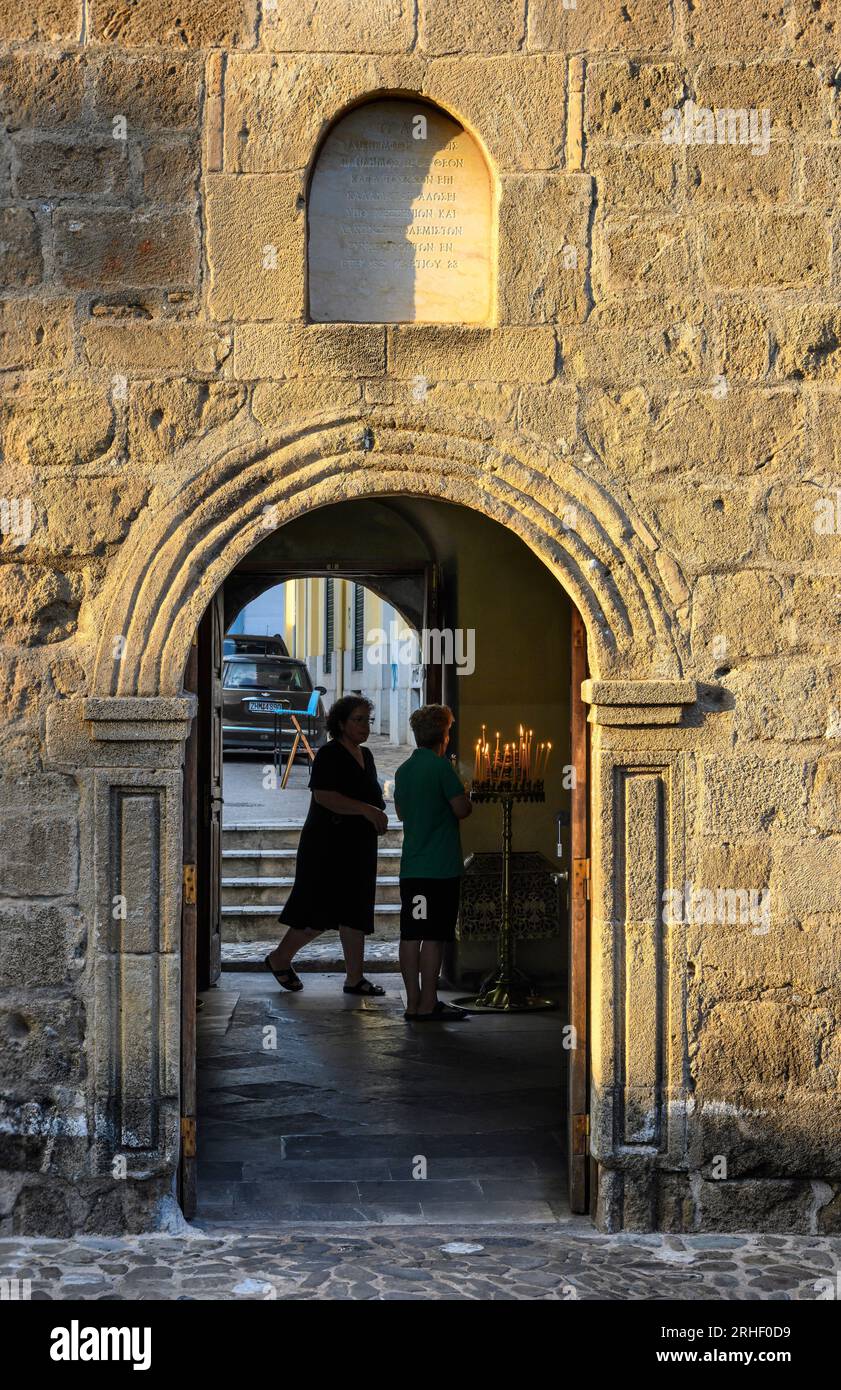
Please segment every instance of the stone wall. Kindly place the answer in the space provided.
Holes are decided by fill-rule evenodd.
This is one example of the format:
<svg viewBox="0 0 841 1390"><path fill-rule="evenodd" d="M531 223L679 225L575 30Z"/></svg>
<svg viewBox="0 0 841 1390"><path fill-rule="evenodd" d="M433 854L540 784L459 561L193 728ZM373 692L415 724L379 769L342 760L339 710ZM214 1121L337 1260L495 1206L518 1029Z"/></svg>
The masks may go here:
<svg viewBox="0 0 841 1390"><path fill-rule="evenodd" d="M177 1148L178 764L191 709L177 698L190 635L215 586L264 534L316 502L385 491L424 492L476 507L517 530L561 579L587 623L593 684L593 1151L601 1167L599 1220L611 1227L838 1230L841 1213L837 936L841 915L841 658L841 400L839 11L837 1L621 0L348 0L137 0L33 0L0 16L0 424L3 462L0 609L3 864L0 886L0 1031L6 1096L0 1147L0 1227L45 1232L143 1226L165 1214ZM498 197L496 310L492 326L309 324L306 311L306 188L320 139L348 106L383 92L419 95L461 120L487 154ZM770 917L734 923L725 892L751 891ZM663 920L662 892L683 893L683 919ZM112 898L129 892L129 921L114 927ZM664 142L669 110L680 113L680 142ZM114 1174L114 1151L129 1153L127 1172Z"/></svg>

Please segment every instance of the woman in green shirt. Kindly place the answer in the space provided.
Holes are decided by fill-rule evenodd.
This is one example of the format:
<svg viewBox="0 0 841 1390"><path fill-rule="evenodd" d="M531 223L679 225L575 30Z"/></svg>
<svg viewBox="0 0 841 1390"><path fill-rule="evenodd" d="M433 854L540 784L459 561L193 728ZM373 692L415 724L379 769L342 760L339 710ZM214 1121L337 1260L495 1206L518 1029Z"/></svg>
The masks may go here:
<svg viewBox="0 0 841 1390"><path fill-rule="evenodd" d="M437 1000L437 988L445 944L455 938L463 866L459 822L472 813L472 806L459 776L445 756L453 719L452 711L445 705L426 705L414 712L410 720L417 747L409 759L396 770L395 781L395 811L404 829L400 874L401 912L400 964L407 995L406 1020L423 1022L465 1019L466 1013Z"/></svg>

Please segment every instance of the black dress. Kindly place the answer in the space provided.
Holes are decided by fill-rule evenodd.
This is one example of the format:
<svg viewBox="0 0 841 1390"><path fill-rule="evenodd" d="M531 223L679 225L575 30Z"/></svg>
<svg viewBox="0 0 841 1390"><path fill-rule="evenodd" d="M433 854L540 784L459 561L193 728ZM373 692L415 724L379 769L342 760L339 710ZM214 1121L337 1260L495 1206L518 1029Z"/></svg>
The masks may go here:
<svg viewBox="0 0 841 1390"><path fill-rule="evenodd" d="M378 835L371 821L360 815L337 815L312 800L300 837L294 886L278 920L285 925L302 929L330 930L345 925L368 934L373 932L377 869ZM385 806L371 751L362 745L363 768L341 742L331 739L314 757L309 784L310 790L333 791L384 810Z"/></svg>

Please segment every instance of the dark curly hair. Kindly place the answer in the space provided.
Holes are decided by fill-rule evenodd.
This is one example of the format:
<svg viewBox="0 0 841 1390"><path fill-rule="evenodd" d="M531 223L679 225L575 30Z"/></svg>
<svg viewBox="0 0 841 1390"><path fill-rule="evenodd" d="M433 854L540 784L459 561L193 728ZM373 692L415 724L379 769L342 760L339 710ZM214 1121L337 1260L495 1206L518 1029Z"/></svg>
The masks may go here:
<svg viewBox="0 0 841 1390"><path fill-rule="evenodd" d="M374 707L373 703L365 697L357 695L347 695L334 702L330 708L326 718L326 726L329 736L333 739L341 737L343 725L356 708L364 706L368 709L369 713L373 711Z"/></svg>

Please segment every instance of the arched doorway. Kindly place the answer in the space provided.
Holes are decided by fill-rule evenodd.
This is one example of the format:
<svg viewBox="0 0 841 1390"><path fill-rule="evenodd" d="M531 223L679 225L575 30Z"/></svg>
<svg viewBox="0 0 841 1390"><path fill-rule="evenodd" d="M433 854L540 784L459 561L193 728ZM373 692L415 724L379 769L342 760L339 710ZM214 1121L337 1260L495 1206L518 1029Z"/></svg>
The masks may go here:
<svg viewBox="0 0 841 1390"><path fill-rule="evenodd" d="M150 1199L169 1188L180 1151L178 1071L180 1008L171 986L178 977L181 899L181 763L195 702L183 694L184 669L196 624L224 578L261 538L315 506L361 496L432 496L480 511L514 531L558 579L580 614L587 636L591 678L582 693L591 707L594 758L591 905L594 921L611 924L646 903L646 972L636 971L621 938L601 927L593 940L592 1114L590 1151L600 1168L598 1221L613 1230L625 1224L629 1199L636 1223L655 1225L660 1170L679 1167L686 1137L667 1098L685 1096L686 1023L680 1024L680 947L660 936L658 904L666 866L673 882L686 872L681 829L685 759L680 745L661 736L697 704L698 684L688 676L685 625L679 610L687 591L679 565L620 495L614 497L608 473L586 447L559 453L534 438L481 418L437 415L434 430L425 411L372 406L298 421L287 431L264 430L245 418L227 426L198 453L187 447L172 462L168 492L137 521L126 543L126 564L109 576L94 618L100 638L87 695L50 707L46 736L51 765L93 770L97 834L86 851L89 880L105 885L89 906L97 927L92 1008L104 1020L117 1019L132 978L112 949L102 909L135 869L115 850L120 808L132 804L135 839L148 840L154 895L140 953L157 1026L135 1037L102 1027L94 1101L104 1164L115 1142L133 1144ZM616 872L630 844L652 872L629 884ZM144 1125L114 1142L127 1097Z"/></svg>
<svg viewBox="0 0 841 1390"><path fill-rule="evenodd" d="M454 1039L442 1058L417 1037L407 1054L402 1011L395 1011L396 943L391 950L390 999L376 1010L384 1022L363 1050L368 1059L380 1049L384 1082L370 1093L371 1078L346 1066L345 1058L322 1059L319 1085L301 1086L290 1116L279 1098L296 1080L293 1036L276 1022L307 1017L307 1076L310 1080L326 1034L343 1024L330 991L307 1016L311 994L342 961L304 956L305 1005L279 994L262 969L263 956L278 941L266 883L244 877L255 861L288 861L302 811L298 783L258 785L270 767L229 767L230 784L199 785L192 815L225 798L226 818L200 829L198 851L198 990L217 983L222 994L205 996L214 1024L203 1042L205 1077L198 1115L198 1162L209 1178L199 1186L197 1217L218 1220L222 1204L265 1221L267 1210L290 1211L301 1188L296 1162L284 1160L305 1143L293 1130L304 1110L312 1143L345 1176L341 1184L320 1179L321 1159L306 1190L328 1222L370 1214L363 1196L371 1191L350 1134L334 1128L348 1117L324 1097L335 1088L366 1110L372 1143L381 1110L395 1132L378 1139L399 1172L400 1112L404 1138L440 1123L429 1179L396 1206L407 1185L395 1180L377 1189L395 1219L410 1220L423 1189L425 1212L460 1191L475 1193L489 1218L512 1219L516 1210L551 1217L569 1175L573 1211L587 1208L586 741L578 687L584 674L583 629L561 587L516 535L475 511L446 502L405 497L350 500L311 511L262 541L230 574L199 625L198 730L219 732L219 719L207 709L220 685L221 610L233 614L242 598L296 571L379 576L380 589L404 594L417 619L423 608L422 561L440 576L439 680L455 713L460 772L470 781L469 753L483 722L509 736L521 723L552 743L554 757L546 769L546 802L516 811L514 867L519 966L558 994L564 1008L550 1019L476 1019L470 1047ZM477 987L497 963L496 923L487 922L489 896L498 893L499 809L488 807L472 818L461 839L468 859L458 943L448 952L446 978L462 990ZM439 1105L453 1104L445 1082L457 1080L474 1127L454 1135L466 1117L432 1110L430 1096L412 1103L412 1073L420 1063L441 1079ZM254 1058L245 1042L260 1007L285 1055ZM449 1161L470 1179L438 1178L447 1144L461 1151ZM512 1195L516 1168L529 1174L527 1203ZM207 889L220 883L219 850L241 879L222 878L223 895ZM270 1132L261 1137L259 1111L278 1097ZM397 939L386 918L371 940L375 949ZM184 1096L194 1091L193 1059L183 1050ZM220 751L201 759L206 781L223 765ZM241 1126L251 1097L260 1102L245 1135ZM192 1213L192 1172L183 1181L185 1207ZM345 1015L347 1055L354 1051L353 1023ZM225 1052L211 1052L224 1018ZM189 993L185 998L185 1037L192 1039ZM185 824L186 854L195 842L188 814ZM346 1198L357 1182L362 1197L355 1207ZM509 1085L504 1105L497 1098L507 1072ZM250 802L241 799L250 775Z"/></svg>

